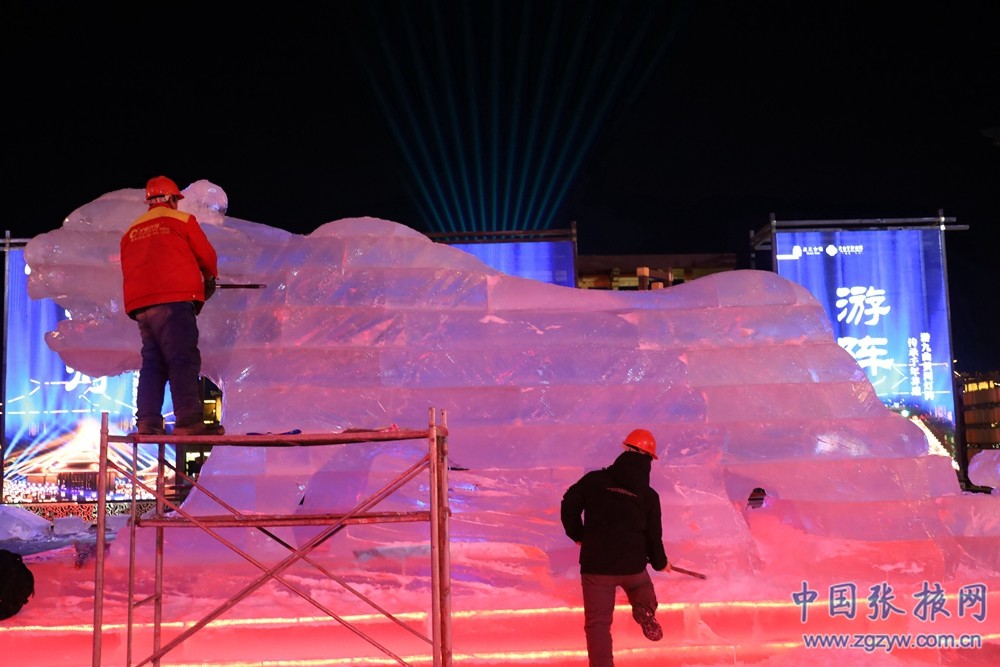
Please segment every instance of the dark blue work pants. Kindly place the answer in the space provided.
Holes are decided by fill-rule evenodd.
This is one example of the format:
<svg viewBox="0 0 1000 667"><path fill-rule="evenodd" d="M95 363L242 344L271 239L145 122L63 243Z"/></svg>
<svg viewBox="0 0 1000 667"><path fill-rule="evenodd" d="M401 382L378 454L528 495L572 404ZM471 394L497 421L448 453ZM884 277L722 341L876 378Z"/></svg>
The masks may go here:
<svg viewBox="0 0 1000 667"><path fill-rule="evenodd" d="M198 343L199 334L194 302L174 302L147 307L136 313L142 342L141 355L142 361L137 390L137 421L141 424L162 424L162 411L166 387L169 381L176 425L187 426L203 423L203 410L199 384L201 358Z"/></svg>
<svg viewBox="0 0 1000 667"><path fill-rule="evenodd" d="M616 588L620 586L625 592L633 611L633 617L637 622L644 617L641 610L646 609L654 613L658 606L653 583L646 569L639 573L630 575L581 574L584 609L584 626L590 667L614 667L611 628L615 604Z"/></svg>

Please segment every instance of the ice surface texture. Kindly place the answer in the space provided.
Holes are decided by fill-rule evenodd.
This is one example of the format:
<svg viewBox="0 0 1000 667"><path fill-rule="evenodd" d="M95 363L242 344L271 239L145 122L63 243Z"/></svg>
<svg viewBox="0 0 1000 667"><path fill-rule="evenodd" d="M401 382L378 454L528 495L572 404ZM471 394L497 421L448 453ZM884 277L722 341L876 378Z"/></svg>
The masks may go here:
<svg viewBox="0 0 1000 667"><path fill-rule="evenodd" d="M450 461L453 509L452 530L456 563L463 544L491 543L504 553L526 553L552 571L575 571L576 548L562 533L557 509L564 489L585 471L609 464L619 452L622 437L637 426L654 432L661 455L653 470L653 485L661 491L668 556L677 562L715 563L730 569L755 568L756 543L746 516L747 497L756 486L767 490L766 511L798 535L882 543L951 542L954 532L990 537L985 546L965 549L966 558L996 566L997 523L964 521L951 459L930 454L920 429L885 409L852 357L837 345L822 307L804 288L770 272L742 270L716 274L667 289L644 292L578 290L501 274L469 255L394 222L366 217L332 221L305 236L226 216L226 194L213 183L201 180L185 188L181 208L197 215L220 256L221 282L266 282L265 290L219 290L201 314L203 371L223 389L226 432L325 432L390 425L423 429L429 406L448 411ZM47 340L69 366L92 375L113 375L139 367L139 332L123 312L118 243L121 232L145 209L141 189L113 191L71 213L61 228L32 239L27 248L32 297L51 297L73 314ZM424 442L300 449L215 448L201 479L242 510L286 513L346 510L424 452ZM417 523L350 529L354 550L426 542L427 528ZM427 500L426 485L414 483L380 509L411 509ZM204 538L201 554L227 551L209 539L182 530L178 558ZM493 559L463 575L498 584L504 576ZM210 515L219 511L197 492L185 508ZM303 529L288 535L295 542L312 533Z"/></svg>

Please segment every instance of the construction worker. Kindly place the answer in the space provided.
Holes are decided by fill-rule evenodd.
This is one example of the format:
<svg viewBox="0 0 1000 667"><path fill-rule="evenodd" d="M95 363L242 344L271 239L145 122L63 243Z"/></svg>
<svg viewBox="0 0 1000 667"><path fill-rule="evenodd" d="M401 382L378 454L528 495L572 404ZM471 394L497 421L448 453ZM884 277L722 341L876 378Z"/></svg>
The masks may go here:
<svg viewBox="0 0 1000 667"><path fill-rule="evenodd" d="M614 665L611 630L617 587L623 589L631 606L633 619L639 624L648 640L659 641L664 633L655 616L658 605L653 584L647 569L647 563L658 571L668 570L669 566L662 541L661 509L658 493L649 486L651 464L657 457L656 442L651 431L636 428L623 441L624 450L609 467L587 473L565 491L561 504L561 519L566 535L581 547L579 558L584 608L584 626L590 667L610 667Z"/></svg>
<svg viewBox="0 0 1000 667"><path fill-rule="evenodd" d="M142 342L141 355L142 360L137 389L137 433L157 435L165 433L162 411L166 386L169 381L175 417L174 435L220 435L225 432L220 424L205 424L199 381L201 360L198 344L199 331L196 318L206 301L214 292L218 275L217 254L194 215L176 210L183 196L174 182L163 175L149 179L146 188L147 212L137 218L125 232L120 241L125 310L138 324Z"/></svg>

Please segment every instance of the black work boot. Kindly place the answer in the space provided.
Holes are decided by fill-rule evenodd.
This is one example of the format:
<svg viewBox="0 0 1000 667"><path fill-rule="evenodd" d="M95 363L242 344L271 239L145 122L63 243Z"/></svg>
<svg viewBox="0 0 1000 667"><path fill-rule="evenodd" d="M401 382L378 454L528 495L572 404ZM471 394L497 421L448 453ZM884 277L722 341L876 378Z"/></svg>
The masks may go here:
<svg viewBox="0 0 1000 667"><path fill-rule="evenodd" d="M662 628L656 619L653 611L644 607L637 609L635 616L635 620L639 623L646 638L652 641L657 641L661 640L663 636L663 632Z"/></svg>
<svg viewBox="0 0 1000 667"><path fill-rule="evenodd" d="M142 420L137 421L136 433L143 435L163 435L166 433L162 417L158 418L160 419Z"/></svg>

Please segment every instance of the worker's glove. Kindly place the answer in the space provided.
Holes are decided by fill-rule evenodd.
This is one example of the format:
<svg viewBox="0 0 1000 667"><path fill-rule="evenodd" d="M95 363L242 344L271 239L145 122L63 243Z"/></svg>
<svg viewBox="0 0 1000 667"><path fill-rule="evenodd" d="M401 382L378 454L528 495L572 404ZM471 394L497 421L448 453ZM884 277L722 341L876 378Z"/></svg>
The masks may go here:
<svg viewBox="0 0 1000 667"><path fill-rule="evenodd" d="M207 301L215 292L217 288L216 279L214 276L209 276L205 278L204 282L205 300Z"/></svg>

